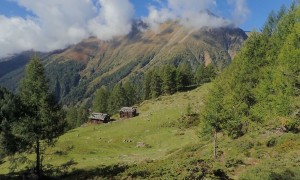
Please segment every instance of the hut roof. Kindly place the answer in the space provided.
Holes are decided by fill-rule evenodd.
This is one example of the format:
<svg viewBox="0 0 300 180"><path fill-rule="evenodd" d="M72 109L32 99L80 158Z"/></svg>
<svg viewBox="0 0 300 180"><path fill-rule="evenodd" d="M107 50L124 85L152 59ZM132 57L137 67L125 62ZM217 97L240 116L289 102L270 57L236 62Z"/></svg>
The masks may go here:
<svg viewBox="0 0 300 180"><path fill-rule="evenodd" d="M92 113L89 117L89 119L104 120L105 120L105 118L109 116L108 114L98 113Z"/></svg>
<svg viewBox="0 0 300 180"><path fill-rule="evenodd" d="M135 107L124 107L122 108L121 108L120 112L132 112L136 111L137 108Z"/></svg>

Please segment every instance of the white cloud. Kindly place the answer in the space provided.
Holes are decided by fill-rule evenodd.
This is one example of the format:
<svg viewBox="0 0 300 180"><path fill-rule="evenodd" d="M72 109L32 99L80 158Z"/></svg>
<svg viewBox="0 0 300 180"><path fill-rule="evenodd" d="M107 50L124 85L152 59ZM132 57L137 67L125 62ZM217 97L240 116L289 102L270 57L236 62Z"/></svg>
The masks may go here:
<svg viewBox="0 0 300 180"><path fill-rule="evenodd" d="M247 6L246 0L228 0L228 3L234 6L235 7L233 12L232 13L232 18L235 24L240 24L244 22L248 17L250 13L250 11Z"/></svg>
<svg viewBox="0 0 300 180"><path fill-rule="evenodd" d="M34 16L22 17L12 17L0 16L0 57L2 57L22 51L32 49L40 51L49 51L65 47L71 44L76 43L91 35L95 35L104 40L108 40L116 36L124 35L130 32L131 28L131 20L134 14L134 9L131 3L127 0L58 0L13 0L18 4L34 14Z"/></svg>
<svg viewBox="0 0 300 180"><path fill-rule="evenodd" d="M49 51L66 47L92 35L98 37L103 40L108 40L114 37L128 34L132 26L132 20L134 16L134 8L129 0L9 0L14 2L30 11L33 16L21 17L8 17L0 14L0 58L5 56L27 50ZM149 6L149 16L142 19L155 29L159 24L171 20L177 20L181 24L189 28L200 28L204 26L215 27L225 26L234 22L236 24L242 23L248 17L249 11L246 5L246 0L227 0L226 2L233 7L231 20L226 19L212 15L207 10L213 11L218 5L217 0L152 0L156 6Z"/></svg>
<svg viewBox="0 0 300 180"><path fill-rule="evenodd" d="M99 1L102 6L100 9L100 14L95 18L89 21L88 26L90 31L101 39L104 40L108 40L115 36L127 34L131 31L131 27L132 19L134 15L134 8L132 4L127 0L99 0Z"/></svg>
<svg viewBox="0 0 300 180"><path fill-rule="evenodd" d="M149 24L150 27L157 31L158 25L169 20L177 21L181 24L188 28L195 28L199 29L203 27L222 27L230 25L235 24L241 23L243 21L236 21L236 19L242 20L241 19L245 20L248 15L249 11L246 5L245 0L228 0L228 3L234 7L234 11L232 15L234 20L227 19L211 14L212 10L217 8L218 4L216 0L185 0L187 1L179 0L166 0L165 4L160 1L159 0L161 7L149 6L149 14L147 17L143 17L144 21ZM156 2L158 0L153 0Z"/></svg>
<svg viewBox="0 0 300 180"><path fill-rule="evenodd" d="M39 42L34 42L31 40L35 39L40 36L41 32L41 29L34 21L30 20L25 20L21 18L16 17L10 18L8 18L4 16L0 16L0 26L1 24L0 33L0 57L2 57L12 53L14 53L25 50L32 49L36 48L40 46Z"/></svg>

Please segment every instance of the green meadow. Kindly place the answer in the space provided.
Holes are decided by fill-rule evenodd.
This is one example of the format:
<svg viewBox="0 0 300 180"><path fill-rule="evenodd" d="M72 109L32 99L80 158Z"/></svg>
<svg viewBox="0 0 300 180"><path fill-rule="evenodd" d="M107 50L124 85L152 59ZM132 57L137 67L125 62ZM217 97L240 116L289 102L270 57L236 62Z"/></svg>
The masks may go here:
<svg viewBox="0 0 300 180"><path fill-rule="evenodd" d="M71 130L59 137L55 146L44 151L43 159L44 171L50 178L65 179L150 179L223 179L300 179L300 134L282 132L271 125L265 124L256 125L254 130L237 139L233 139L221 133L218 134L218 158L213 160L213 136L206 132L200 117L206 96L210 90L212 84L206 84L196 89L188 92L177 93L171 96L163 96L157 99L146 101L138 106L139 116L131 119L118 119L117 114L112 117L116 120L111 123L98 125L86 124L76 129ZM7 158L5 163L1 165L0 174L8 174L10 164ZM187 118L188 106L193 115L197 114L196 118ZM24 163L19 169L13 169L17 172L21 172L28 164ZM33 155L25 155L31 159L35 160Z"/></svg>
<svg viewBox="0 0 300 180"><path fill-rule="evenodd" d="M204 98L208 93L210 85L208 84L195 90L182 93L178 93L171 96L163 96L153 100L146 101L138 106L139 116L131 119L121 119L116 115L112 117L116 120L110 123L97 125L89 124L85 124L78 128L69 131L60 137L54 147L46 149L44 153L43 160L44 166L50 165L56 167L61 166L69 162L73 162L68 171L76 169L91 169L100 166L105 166L123 163L131 165L145 161L163 159L189 145L194 144L199 141L198 134L199 127L185 128L179 122L180 118L186 115L188 106L190 106L193 113L200 113ZM0 173L8 173L9 162L5 162L2 166Z"/></svg>

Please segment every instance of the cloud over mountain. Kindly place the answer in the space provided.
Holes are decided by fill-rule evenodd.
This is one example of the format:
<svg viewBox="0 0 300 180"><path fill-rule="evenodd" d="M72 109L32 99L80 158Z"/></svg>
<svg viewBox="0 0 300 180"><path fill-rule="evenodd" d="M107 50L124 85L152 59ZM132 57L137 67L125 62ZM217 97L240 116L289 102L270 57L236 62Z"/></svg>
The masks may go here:
<svg viewBox="0 0 300 180"><path fill-rule="evenodd" d="M133 0L42 0L8 0L16 2L20 7L25 8L30 14L25 17L8 17L0 14L0 58L22 51L33 49L40 51L49 51L65 47L78 42L90 36L96 36L102 40L109 40L114 37L128 34L132 27L132 22L135 12L134 5L132 4ZM245 0L227 0L227 3L234 7L233 15L237 19L229 20L209 13L210 10L215 10L218 5L217 0L148 0L157 4L149 7L149 12L148 16L143 18L150 26L154 28L160 23L170 20L177 20L184 26L191 28L199 28L205 26L216 27L225 26L233 22L238 23L246 18L249 11L246 6Z"/></svg>
<svg viewBox="0 0 300 180"><path fill-rule="evenodd" d="M213 9L216 9L217 4L217 0L188 0L184 1L180 0L156 0L155 2L159 4L159 6L149 5L149 14L147 17L143 17L143 20L147 23L155 30L159 24L169 20L178 21L182 25L188 28L200 28L205 26L212 27L220 27L242 23L248 15L249 13L245 0L227 0L228 4L234 7L232 15L232 19L224 19L223 17L217 16L211 13Z"/></svg>
<svg viewBox="0 0 300 180"><path fill-rule="evenodd" d="M166 4L160 1L160 7L154 6L149 6L149 16L143 18L145 22L147 22L151 27L155 29L159 24L169 20L177 20L183 25L189 28L200 28L204 26L214 27L227 26L230 22L220 17L214 16L208 13L208 9L216 4L216 2L212 0L189 0L185 1L179 0L168 0Z"/></svg>
<svg viewBox="0 0 300 180"><path fill-rule="evenodd" d="M26 50L32 49L42 51L48 51L64 47L71 44L76 43L92 35L98 36L101 40L108 40L115 36L124 35L128 34L131 29L131 21L134 15L134 9L132 4L127 0L71 0L18 0L17 3L35 15L24 18L20 17L7 17L0 14L0 57Z"/></svg>

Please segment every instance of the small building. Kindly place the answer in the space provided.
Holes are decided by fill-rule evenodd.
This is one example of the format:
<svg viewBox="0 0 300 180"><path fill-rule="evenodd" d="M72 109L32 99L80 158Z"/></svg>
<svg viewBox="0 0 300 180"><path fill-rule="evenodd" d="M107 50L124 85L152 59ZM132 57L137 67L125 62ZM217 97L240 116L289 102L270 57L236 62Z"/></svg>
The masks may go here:
<svg viewBox="0 0 300 180"><path fill-rule="evenodd" d="M109 114L97 113L92 113L89 117L89 119L90 123L94 124L98 124L107 123L110 121L110 116Z"/></svg>
<svg viewBox="0 0 300 180"><path fill-rule="evenodd" d="M130 118L134 117L138 115L137 110L137 108L135 107L124 107L119 111L120 117L121 118Z"/></svg>

